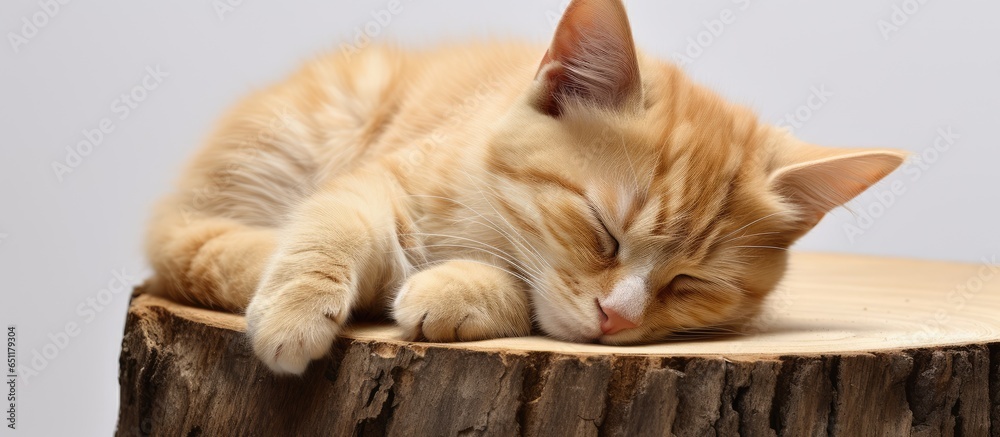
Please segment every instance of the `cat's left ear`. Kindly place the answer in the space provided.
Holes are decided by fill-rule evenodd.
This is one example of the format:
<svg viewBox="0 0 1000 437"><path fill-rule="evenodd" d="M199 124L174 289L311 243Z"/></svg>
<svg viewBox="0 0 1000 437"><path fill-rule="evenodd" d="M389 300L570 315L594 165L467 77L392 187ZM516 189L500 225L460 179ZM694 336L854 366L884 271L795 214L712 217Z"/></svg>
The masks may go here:
<svg viewBox="0 0 1000 437"><path fill-rule="evenodd" d="M628 18L622 0L573 0L567 8L558 26L552 43L544 57L536 75L535 104L540 111L553 116L561 115L564 105L573 102L613 110L627 110L639 107L642 98L641 82L636 52Z"/></svg>
<svg viewBox="0 0 1000 437"><path fill-rule="evenodd" d="M772 172L769 181L770 188L797 209L807 230L817 224L827 212L849 201L863 192L899 167L908 155L904 152L891 150L869 149L837 149L803 145L779 160L786 163Z"/></svg>

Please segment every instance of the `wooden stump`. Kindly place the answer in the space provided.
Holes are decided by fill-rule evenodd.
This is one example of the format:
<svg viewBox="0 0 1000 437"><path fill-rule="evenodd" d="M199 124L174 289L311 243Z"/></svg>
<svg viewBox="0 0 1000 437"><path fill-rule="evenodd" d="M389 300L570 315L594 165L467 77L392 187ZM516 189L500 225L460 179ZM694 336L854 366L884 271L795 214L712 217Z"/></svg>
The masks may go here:
<svg viewBox="0 0 1000 437"><path fill-rule="evenodd" d="M243 317L182 306L144 294L134 298L128 315L120 363L121 401L117 435L263 435L539 435L811 436L1000 435L1000 281L997 266L946 263L833 255L795 254L787 281L775 294L756 331L746 336L689 340L635 347L574 344L534 337L451 344L416 343L396 340L399 331L389 326L355 326L333 346L329 357L312 364L303 377L275 377L257 360L245 343Z"/></svg>

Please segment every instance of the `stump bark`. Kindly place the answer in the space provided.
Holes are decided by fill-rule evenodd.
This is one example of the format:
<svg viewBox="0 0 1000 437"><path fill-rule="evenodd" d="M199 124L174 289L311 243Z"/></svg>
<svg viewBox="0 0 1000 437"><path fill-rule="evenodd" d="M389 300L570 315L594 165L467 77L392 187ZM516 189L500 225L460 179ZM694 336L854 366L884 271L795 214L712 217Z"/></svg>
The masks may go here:
<svg viewBox="0 0 1000 437"><path fill-rule="evenodd" d="M134 296L127 319L120 361L120 408L117 435L232 435L249 436L312 435L409 436L436 435L813 436L973 436L1000 435L1000 281L997 266L796 253L788 277L754 330L745 335L721 338L691 339L634 347L573 344L535 337L451 344L414 343L398 340L399 332L392 326L354 326L334 344L328 357L313 363L302 377L275 377L254 357L244 338L245 321L240 316L187 307L147 295Z"/></svg>

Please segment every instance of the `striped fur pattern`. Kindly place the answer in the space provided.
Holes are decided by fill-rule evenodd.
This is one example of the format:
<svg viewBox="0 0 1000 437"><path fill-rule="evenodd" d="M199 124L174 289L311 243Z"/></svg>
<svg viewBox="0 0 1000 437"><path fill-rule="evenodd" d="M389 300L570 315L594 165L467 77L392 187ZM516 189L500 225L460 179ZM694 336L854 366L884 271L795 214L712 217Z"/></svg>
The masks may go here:
<svg viewBox="0 0 1000 437"><path fill-rule="evenodd" d="M226 117L184 173L177 190L158 205L150 228L147 253L157 273L151 289L174 300L246 314L253 349L275 372L296 374L324 354L345 322L366 314L389 314L414 340L455 341L526 335L535 330L569 341L629 344L659 341L675 333L733 329L753 317L785 272L787 248L830 210L860 193L901 164L902 154L885 150L828 149L810 145L758 121L752 113L691 82L676 66L640 54L634 47L624 8L618 0L576 0L570 5L549 49L525 44L473 44L415 52L375 46L348 57L338 54L317 58L287 80L249 96ZM602 308L611 309L637 326L607 335L601 330Z"/></svg>

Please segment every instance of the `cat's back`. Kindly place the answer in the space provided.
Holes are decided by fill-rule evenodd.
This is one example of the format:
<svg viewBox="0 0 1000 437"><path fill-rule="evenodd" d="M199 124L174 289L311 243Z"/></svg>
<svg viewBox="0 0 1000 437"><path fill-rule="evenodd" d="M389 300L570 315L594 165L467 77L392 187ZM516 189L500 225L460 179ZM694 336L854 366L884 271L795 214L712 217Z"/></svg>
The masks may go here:
<svg viewBox="0 0 1000 437"><path fill-rule="evenodd" d="M475 42L443 45L422 49L406 49L396 46L376 45L355 51L337 50L309 61L287 80L248 100L241 111L249 111L248 120L260 119L279 108L303 123L298 128L296 142L308 144L317 161L324 164L324 176L342 172L365 162L369 158L383 155L443 129L449 129L454 136L464 126L474 126L477 119L495 120L529 85L544 47L525 43Z"/></svg>
<svg viewBox="0 0 1000 437"><path fill-rule="evenodd" d="M531 82L542 47L520 43L485 42L442 45L426 49L408 49L377 44L351 52L337 50L310 60L286 79L247 96L223 117L205 146L196 154L180 182L180 201L201 213L226 216L261 225L275 224L297 201L329 181L407 146L411 146L446 128L454 140L461 141L463 128L475 130L476 121L496 120Z"/></svg>
<svg viewBox="0 0 1000 437"><path fill-rule="evenodd" d="M390 147L395 146L393 131L409 135L426 133L445 125L462 124L465 118L478 116L483 109L491 113L503 110L504 106L519 97L531 81L544 47L527 43L507 42L472 42L441 45L423 49L405 49L393 46L374 46L351 53L337 51L321 57L306 65L302 75L311 96L323 96L327 107L354 108L361 111L353 114L360 120L367 120L370 129L384 135L378 139ZM377 138L368 138L370 146Z"/></svg>

